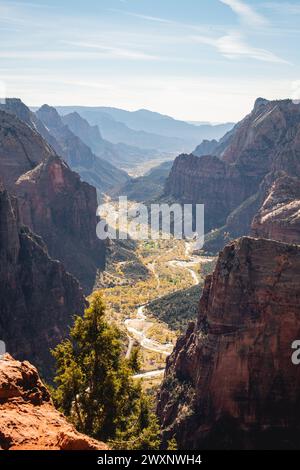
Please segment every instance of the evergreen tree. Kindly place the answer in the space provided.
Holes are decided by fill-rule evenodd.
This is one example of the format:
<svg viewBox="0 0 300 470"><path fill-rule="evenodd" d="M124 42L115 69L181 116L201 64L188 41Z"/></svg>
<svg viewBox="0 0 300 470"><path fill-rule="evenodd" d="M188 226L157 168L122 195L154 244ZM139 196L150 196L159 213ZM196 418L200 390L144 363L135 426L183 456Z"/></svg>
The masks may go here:
<svg viewBox="0 0 300 470"><path fill-rule="evenodd" d="M120 332L114 325L109 325L105 319L105 308L100 293L95 293L91 300L90 306L86 309L83 317L75 317L74 325L70 332L70 339L64 341L56 347L53 353L57 363L57 373L55 380L57 387L54 392L54 400L57 405L74 423L78 430L93 437L104 441L118 439L122 436L131 437L133 441L138 434L145 432L145 444L159 446L159 427L154 424L140 386L139 382L133 380L131 376L138 366L138 352L128 362L122 353L122 346Z"/></svg>
<svg viewBox="0 0 300 470"><path fill-rule="evenodd" d="M141 368L140 351L139 347L133 347L131 353L129 360L129 364L128 364L134 374L139 372Z"/></svg>
<svg viewBox="0 0 300 470"><path fill-rule="evenodd" d="M115 440L110 443L113 448L119 450L141 450L145 449L150 450L156 450L160 448L161 441L160 438L160 429L157 418L154 413L150 411L151 407L149 402L149 398L142 394L139 401L137 419L132 421L131 424L125 432L118 433Z"/></svg>

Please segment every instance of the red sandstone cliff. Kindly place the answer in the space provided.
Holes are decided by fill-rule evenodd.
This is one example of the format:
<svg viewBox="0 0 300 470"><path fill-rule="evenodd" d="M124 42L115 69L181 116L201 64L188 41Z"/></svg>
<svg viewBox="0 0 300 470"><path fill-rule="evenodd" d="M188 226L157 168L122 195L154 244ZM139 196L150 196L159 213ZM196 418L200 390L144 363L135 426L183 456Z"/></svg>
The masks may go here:
<svg viewBox="0 0 300 470"><path fill-rule="evenodd" d="M15 183L15 193L18 197L21 221L42 237L46 244L51 256L63 262L67 269L80 281L86 292L90 292L93 288L98 270L104 267L105 261L105 246L96 236L96 226L97 222L96 213L96 190L88 184L81 181L79 175L71 170L66 163L56 156L50 156L32 170L22 175Z"/></svg>
<svg viewBox="0 0 300 470"><path fill-rule="evenodd" d="M5 450L104 450L108 449L104 443L97 441L77 432L73 426L67 422L66 418L54 408L48 391L42 382L36 369L28 362L19 362L6 355L0 361L0 449Z"/></svg>
<svg viewBox="0 0 300 470"><path fill-rule="evenodd" d="M291 358L292 352L291 345L294 340L300 338L300 247L263 239L242 238L226 246L220 255L213 275L208 277L200 303L198 319L195 324L191 324L185 336L179 339L173 352L168 361L164 380L159 398L158 413L163 429L163 435L165 440L175 435L180 449L219 448L299 448L300 414L300 368L292 364Z"/></svg>
<svg viewBox="0 0 300 470"><path fill-rule="evenodd" d="M38 366L44 376L51 377L53 360L49 350L54 347L68 335L74 314L82 314L85 306L84 296L77 280L65 270L63 264L50 258L45 245L42 239L20 224L17 201L9 196L8 192L0 184L0 338L5 341L8 351L19 359L28 359Z"/></svg>
<svg viewBox="0 0 300 470"><path fill-rule="evenodd" d="M67 164L56 155L54 151L39 134L24 122L11 113L15 108L8 113L0 110L0 175L7 189L20 199L20 213L21 221L33 231L44 238L51 256L64 262L66 269L79 279L86 292L90 293L93 287L98 269L103 269L105 262L105 245L96 237L96 223L97 197L95 188L86 183L81 181L79 176L71 170ZM23 105L17 104L18 113L27 120L31 119L30 111Z"/></svg>

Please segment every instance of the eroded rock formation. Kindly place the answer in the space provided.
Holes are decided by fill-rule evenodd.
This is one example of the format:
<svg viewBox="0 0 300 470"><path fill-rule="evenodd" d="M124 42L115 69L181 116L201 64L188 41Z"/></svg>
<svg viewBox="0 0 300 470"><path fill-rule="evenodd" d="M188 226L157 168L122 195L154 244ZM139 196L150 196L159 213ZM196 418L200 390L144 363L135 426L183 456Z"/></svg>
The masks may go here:
<svg viewBox="0 0 300 470"><path fill-rule="evenodd" d="M67 422L66 418L54 408L48 390L43 384L36 369L28 361L22 362L16 361L11 356L7 355L0 359L0 449L5 450L106 450L107 446L103 443L90 438L77 432L73 426Z"/></svg>
<svg viewBox="0 0 300 470"><path fill-rule="evenodd" d="M179 339L173 353L168 360L166 372L159 398L158 413L162 426L165 441L175 435L180 449L227 448L299 448L300 414L300 367L293 364L291 358L293 341L300 338L300 247L263 239L242 238L225 247L219 258L213 275L207 277L204 291L200 303L197 321L189 326L187 334Z"/></svg>

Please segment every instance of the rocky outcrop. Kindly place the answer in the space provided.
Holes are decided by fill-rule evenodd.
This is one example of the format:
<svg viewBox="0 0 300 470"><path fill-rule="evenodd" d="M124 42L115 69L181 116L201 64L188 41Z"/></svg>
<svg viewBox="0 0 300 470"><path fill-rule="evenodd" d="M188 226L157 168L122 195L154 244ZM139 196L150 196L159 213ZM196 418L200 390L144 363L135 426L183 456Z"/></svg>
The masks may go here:
<svg viewBox="0 0 300 470"><path fill-rule="evenodd" d="M283 176L275 180L261 208L253 220L252 225L252 232L254 236L276 240L288 243L300 244L300 179L295 177Z"/></svg>
<svg viewBox="0 0 300 470"><path fill-rule="evenodd" d="M15 183L15 193L18 198L22 223L41 236L46 243L51 256L62 261L68 270L80 281L86 292L90 292L93 288L98 270L105 267L105 245L96 237L96 226L97 222L96 213L97 208L95 188L80 180L78 174L74 172L57 156L50 156L33 169L20 177Z"/></svg>
<svg viewBox="0 0 300 470"><path fill-rule="evenodd" d="M36 113L38 117L48 129L50 133L57 141L61 149L61 155L74 171L77 171L83 179L97 188L99 195L114 187L125 183L129 178L126 172L117 168L107 161L97 156L91 151L90 147L83 142L79 137L72 132L59 115L56 109L47 105L43 105Z"/></svg>
<svg viewBox="0 0 300 470"><path fill-rule="evenodd" d="M158 413L162 425L164 441L175 435L180 449L230 448L257 449L299 448L300 412L300 367L292 364L292 342L300 337L300 247L263 239L242 238L225 247L219 258L213 276L208 276L200 303L197 321L189 326L187 333L178 340L173 353L168 360L164 380L159 398Z"/></svg>
<svg viewBox="0 0 300 470"><path fill-rule="evenodd" d="M7 355L0 359L0 450L107 450L108 448L104 443L97 441L77 432L73 426L67 422L66 418L54 408L48 390L43 384L36 369L28 361L22 362L16 361L11 356Z"/></svg>
<svg viewBox="0 0 300 470"><path fill-rule="evenodd" d="M11 100L10 105L10 113L0 111L0 174L8 190L19 198L20 217L23 224L28 226L32 231L43 237L48 247L51 257L64 261L66 269L79 279L86 291L90 292L93 287L98 269L103 269L105 262L105 248L102 242L96 237L96 224L97 196L94 188L80 179L55 153L53 149L29 124L32 114L22 103ZM28 121L28 124L17 118L13 111Z"/></svg>
<svg viewBox="0 0 300 470"><path fill-rule="evenodd" d="M85 306L85 302L82 291L76 279L65 271L64 267L61 263L50 258L45 245L42 239L20 224L17 201L11 198L2 185L0 191L0 337L6 344L7 350L18 359L28 359L40 368L44 376L51 377L53 360L49 350L54 347L68 335L74 314L82 314Z"/></svg>

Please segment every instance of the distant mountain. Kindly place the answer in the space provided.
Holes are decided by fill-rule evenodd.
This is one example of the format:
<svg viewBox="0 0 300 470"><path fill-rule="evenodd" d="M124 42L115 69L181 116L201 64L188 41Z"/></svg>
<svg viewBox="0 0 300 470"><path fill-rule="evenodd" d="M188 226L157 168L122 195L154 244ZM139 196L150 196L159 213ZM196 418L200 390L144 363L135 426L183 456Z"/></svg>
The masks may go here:
<svg viewBox="0 0 300 470"><path fill-rule="evenodd" d="M146 161L154 159L160 154L156 150L146 149L142 149L124 144L114 144L102 138L98 125L92 125L77 112L72 112L72 113L62 116L63 121L75 135L79 137L84 143L88 145L95 154L105 160L110 162L118 168L129 170Z"/></svg>
<svg viewBox="0 0 300 470"><path fill-rule="evenodd" d="M46 105L36 113L31 111L20 99L14 98L7 98L3 104L0 104L0 108L7 113L17 116L20 120L24 122L35 132L41 135L52 148L56 154L64 158L71 168L79 173L82 179L96 187L99 193L105 192L112 187L121 185L129 178L127 174L114 166L108 161L104 159L98 158L92 153L91 149L74 134L71 131L62 121L56 110Z"/></svg>
<svg viewBox="0 0 300 470"><path fill-rule="evenodd" d="M128 179L127 173L117 168L106 160L100 158L93 153L89 146L84 143L78 136L74 134L61 118L56 109L47 105L43 105L36 113L37 116L54 138L59 146L56 150L74 170L78 172L84 180L95 186L100 194L115 186L118 186L125 183Z"/></svg>
<svg viewBox="0 0 300 470"><path fill-rule="evenodd" d="M62 114L66 114L76 111L93 125L98 124L104 138L114 143L122 142L127 144L144 148L154 148L161 151L178 152L190 151L204 139L219 139L229 130L233 127L232 123L223 124L217 125L205 124L198 126L174 119L168 116L146 110L140 110L132 112L120 109L107 107L57 106L57 110Z"/></svg>
<svg viewBox="0 0 300 470"><path fill-rule="evenodd" d="M177 136L175 137L166 137L162 135L152 133L148 131L141 130L137 130L130 128L124 123L115 119L101 108L93 108L76 106L72 107L63 107L57 106L56 109L63 115L76 111L92 125L98 125L104 138L111 142L116 144L121 143L136 147L167 152L175 152L182 151L186 146L186 142Z"/></svg>
<svg viewBox="0 0 300 470"><path fill-rule="evenodd" d="M229 123L214 125L207 123L203 123L191 124L181 120L177 120L169 116L143 109L131 112L113 108L102 108L103 112L105 112L115 119L124 123L129 127L136 130L144 130L148 132L158 133L158 134L169 137L180 137L188 142L193 140L198 141L204 139L220 138L230 129L235 125L233 123Z"/></svg>

